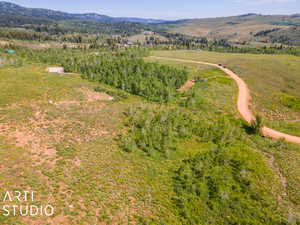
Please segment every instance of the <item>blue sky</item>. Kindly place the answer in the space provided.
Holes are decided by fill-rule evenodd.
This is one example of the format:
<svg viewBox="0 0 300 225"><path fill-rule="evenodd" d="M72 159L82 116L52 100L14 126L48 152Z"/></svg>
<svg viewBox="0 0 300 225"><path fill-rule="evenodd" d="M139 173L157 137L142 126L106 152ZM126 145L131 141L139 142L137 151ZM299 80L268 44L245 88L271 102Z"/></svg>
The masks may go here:
<svg viewBox="0 0 300 225"><path fill-rule="evenodd" d="M238 15L248 13L275 14L287 14L300 13L300 0L104 0L25 0L5 0L7 1L19 4L28 7L54 9L69 12L83 13L88 12L94 12L111 16L118 16L152 18L172 19L187 18L200 18Z"/></svg>

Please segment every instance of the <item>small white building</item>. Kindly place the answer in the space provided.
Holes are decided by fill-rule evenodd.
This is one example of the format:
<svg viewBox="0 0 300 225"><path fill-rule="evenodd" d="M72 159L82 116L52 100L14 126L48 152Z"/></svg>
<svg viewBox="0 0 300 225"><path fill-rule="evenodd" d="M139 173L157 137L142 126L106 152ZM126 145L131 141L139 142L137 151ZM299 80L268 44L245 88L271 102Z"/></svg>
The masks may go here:
<svg viewBox="0 0 300 225"><path fill-rule="evenodd" d="M64 68L62 67L49 67L48 69L47 67L47 72L52 73L64 73Z"/></svg>
<svg viewBox="0 0 300 225"><path fill-rule="evenodd" d="M146 35L154 35L154 32L150 31L144 31L143 34Z"/></svg>

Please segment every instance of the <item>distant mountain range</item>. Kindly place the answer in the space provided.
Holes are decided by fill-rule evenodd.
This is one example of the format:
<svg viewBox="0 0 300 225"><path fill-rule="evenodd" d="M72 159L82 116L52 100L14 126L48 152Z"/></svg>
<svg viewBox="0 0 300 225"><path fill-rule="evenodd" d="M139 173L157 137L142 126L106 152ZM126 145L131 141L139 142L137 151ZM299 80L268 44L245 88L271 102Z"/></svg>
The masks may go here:
<svg viewBox="0 0 300 225"><path fill-rule="evenodd" d="M95 13L77 14L45 9L23 7L9 2L0 1L0 26L5 27L25 27L29 25L33 29L39 26L43 31L43 26L46 25L56 32L59 29L67 31L90 33L99 33L124 35L128 36L141 33L146 30L159 31L163 31L171 33L180 33L192 36L205 37L211 40L220 39L227 39L236 43L253 42L280 43L295 45L300 45L300 14L286 15L263 15L252 13L237 16L197 19L188 19L173 21L127 17L112 17Z"/></svg>
<svg viewBox="0 0 300 225"><path fill-rule="evenodd" d="M212 40L224 38L236 42L273 42L296 45L300 45L300 14L286 15L263 15L252 13L244 14L244 15L225 17L181 20L167 25L163 25L168 32L175 33L182 33L187 35L205 37Z"/></svg>
<svg viewBox="0 0 300 225"><path fill-rule="evenodd" d="M165 20L152 19L119 17L112 17L95 13L77 14L64 12L53 10L34 8L29 8L23 7L13 3L2 1L0 1L0 16L3 17L7 16L9 17L14 16L23 20L25 24L28 20L32 21L33 20L36 22L40 21L43 23L47 21L51 21L56 20L54 21L69 20L81 20L95 22L131 22L136 23L153 24L157 24L169 22ZM20 20L19 23L23 23Z"/></svg>

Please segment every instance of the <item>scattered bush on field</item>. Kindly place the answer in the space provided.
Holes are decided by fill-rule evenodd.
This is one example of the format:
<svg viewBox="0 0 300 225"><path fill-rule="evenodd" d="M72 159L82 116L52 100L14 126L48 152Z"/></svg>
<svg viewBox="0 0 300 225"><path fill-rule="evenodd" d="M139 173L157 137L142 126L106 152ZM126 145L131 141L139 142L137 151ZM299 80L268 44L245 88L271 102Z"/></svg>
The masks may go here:
<svg viewBox="0 0 300 225"><path fill-rule="evenodd" d="M168 156L170 151L175 151L179 140L190 137L192 136L192 132L195 127L195 124L188 114L178 109L162 109L154 110L147 108L136 110L134 110L129 113L129 119L127 123L129 130L128 134L124 134L121 139L121 145L124 150L128 152L131 152L139 150L150 156L155 156L156 154L160 154L166 157Z"/></svg>
<svg viewBox="0 0 300 225"><path fill-rule="evenodd" d="M177 100L177 102L179 106L191 109L201 109L203 105L205 102L202 95L201 96L201 92L198 91L199 89L198 83L196 83L195 87L194 87L188 91L183 93L181 93L181 95Z"/></svg>
<svg viewBox="0 0 300 225"><path fill-rule="evenodd" d="M261 134L261 130L263 126L263 120L261 116L260 115L256 115L255 118L256 119L252 121L250 125L250 129L251 133L256 134Z"/></svg>
<svg viewBox="0 0 300 225"><path fill-rule="evenodd" d="M282 94L281 100L282 104L292 109L299 110L300 112L300 98L298 97L293 96L286 94Z"/></svg>
<svg viewBox="0 0 300 225"><path fill-rule="evenodd" d="M210 142L220 146L228 146L242 138L241 125L239 121L226 116L220 118L215 121L211 121L207 118L199 119L191 113L189 113L178 108L163 108L157 109L144 108L140 109L135 109L130 111L128 117L127 125L129 129L128 133L123 135L121 139L121 145L124 150L128 152L139 150L150 156L156 155L158 153L168 156L170 151L177 149L177 143L186 138L196 137L201 142Z"/></svg>
<svg viewBox="0 0 300 225"><path fill-rule="evenodd" d="M215 150L204 153L200 153L193 157L183 161L183 164L176 172L173 180L174 190L176 194L174 201L179 210L180 215L182 219L182 224L206 224L217 225L221 224L225 225L240 224L275 225L289 224L279 216L274 198L266 183L264 187L260 183L262 180L272 186L272 179L271 172L259 154L253 150L243 145L232 145L231 147L223 148L216 148Z"/></svg>
<svg viewBox="0 0 300 225"><path fill-rule="evenodd" d="M200 142L212 143L212 149L203 153L199 153L184 160L180 168L176 170L173 179L173 186L175 194L173 201L177 208L182 223L191 225L198 224L225 225L238 224L281 225L287 224L278 211L275 197L269 188L275 182L274 177L261 155L247 145L243 135L242 122L229 116L222 116L215 120L196 117L192 114L177 108L140 108L129 111L127 124L129 131L121 137L121 147L127 152L143 152L154 158L160 154L167 158L171 151L176 151L178 142L187 139L194 138Z"/></svg>
<svg viewBox="0 0 300 225"><path fill-rule="evenodd" d="M23 65L23 63L21 59L15 56L13 56L1 55L0 60L0 68L6 66L13 66L18 67Z"/></svg>

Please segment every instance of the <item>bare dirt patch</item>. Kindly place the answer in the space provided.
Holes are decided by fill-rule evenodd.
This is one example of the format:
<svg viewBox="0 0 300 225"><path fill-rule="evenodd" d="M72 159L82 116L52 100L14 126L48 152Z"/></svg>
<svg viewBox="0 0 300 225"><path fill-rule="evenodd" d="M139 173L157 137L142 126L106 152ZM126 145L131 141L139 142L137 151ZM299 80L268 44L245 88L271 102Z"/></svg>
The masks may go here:
<svg viewBox="0 0 300 225"><path fill-rule="evenodd" d="M0 131L1 133L9 143L27 150L34 160L36 165L40 165L46 163L51 168L55 167L55 163L59 158L57 154L57 147L59 144L69 142L74 144L92 141L110 133L105 129L103 129L102 123L90 122L94 120L97 121L97 115L103 110L104 103L96 103L85 104L83 108L78 100L64 100L59 102L51 104L51 106L45 108L45 104L37 105L32 105L33 113L30 118L24 118L23 122L17 121L11 121L8 123L0 123ZM76 160L75 165L80 167L80 161ZM90 97L93 99L100 99L97 97ZM19 108L23 106L15 106ZM73 106L71 107L63 107L65 106ZM86 122L84 118L88 118Z"/></svg>
<svg viewBox="0 0 300 225"><path fill-rule="evenodd" d="M82 88L81 90L85 97L88 102L103 101L112 101L114 98L105 93L101 93L89 90L88 88Z"/></svg>
<svg viewBox="0 0 300 225"><path fill-rule="evenodd" d="M53 168L55 164L56 160L56 150L49 138L40 131L36 129L31 130L27 128L23 127L25 128L18 127L16 131L8 133L6 135L9 139L11 143L13 143L18 147L20 147L29 150L33 159L34 159L36 165L43 164L47 164L49 168Z"/></svg>
<svg viewBox="0 0 300 225"><path fill-rule="evenodd" d="M0 44L1 46L5 46L11 44L11 42L0 40Z"/></svg>
<svg viewBox="0 0 300 225"><path fill-rule="evenodd" d="M178 89L180 92L185 92L192 88L195 84L196 83L195 80L188 80L183 86Z"/></svg>
<svg viewBox="0 0 300 225"><path fill-rule="evenodd" d="M56 105L63 106L71 106L69 105L79 106L80 104L80 102L73 100L64 100L57 102Z"/></svg>
<svg viewBox="0 0 300 225"><path fill-rule="evenodd" d="M37 164L42 164L46 163L51 169L55 164L56 152L54 144L63 138L62 131L59 127L63 127L66 122L59 119L55 120L56 121L46 119L44 114L40 112L36 112L35 117L31 119L25 124L21 125L13 124L14 129L5 129L5 135L11 143L19 147L29 150L33 158ZM48 130L54 131L54 133L49 136Z"/></svg>
<svg viewBox="0 0 300 225"><path fill-rule="evenodd" d="M54 225L62 225L69 224L69 217L64 215L60 215L52 218L53 217L49 218L48 217L45 221L45 218L39 218L35 220L30 219L32 218L27 217L23 217L22 220L25 223L23 224L39 225L43 224Z"/></svg>

